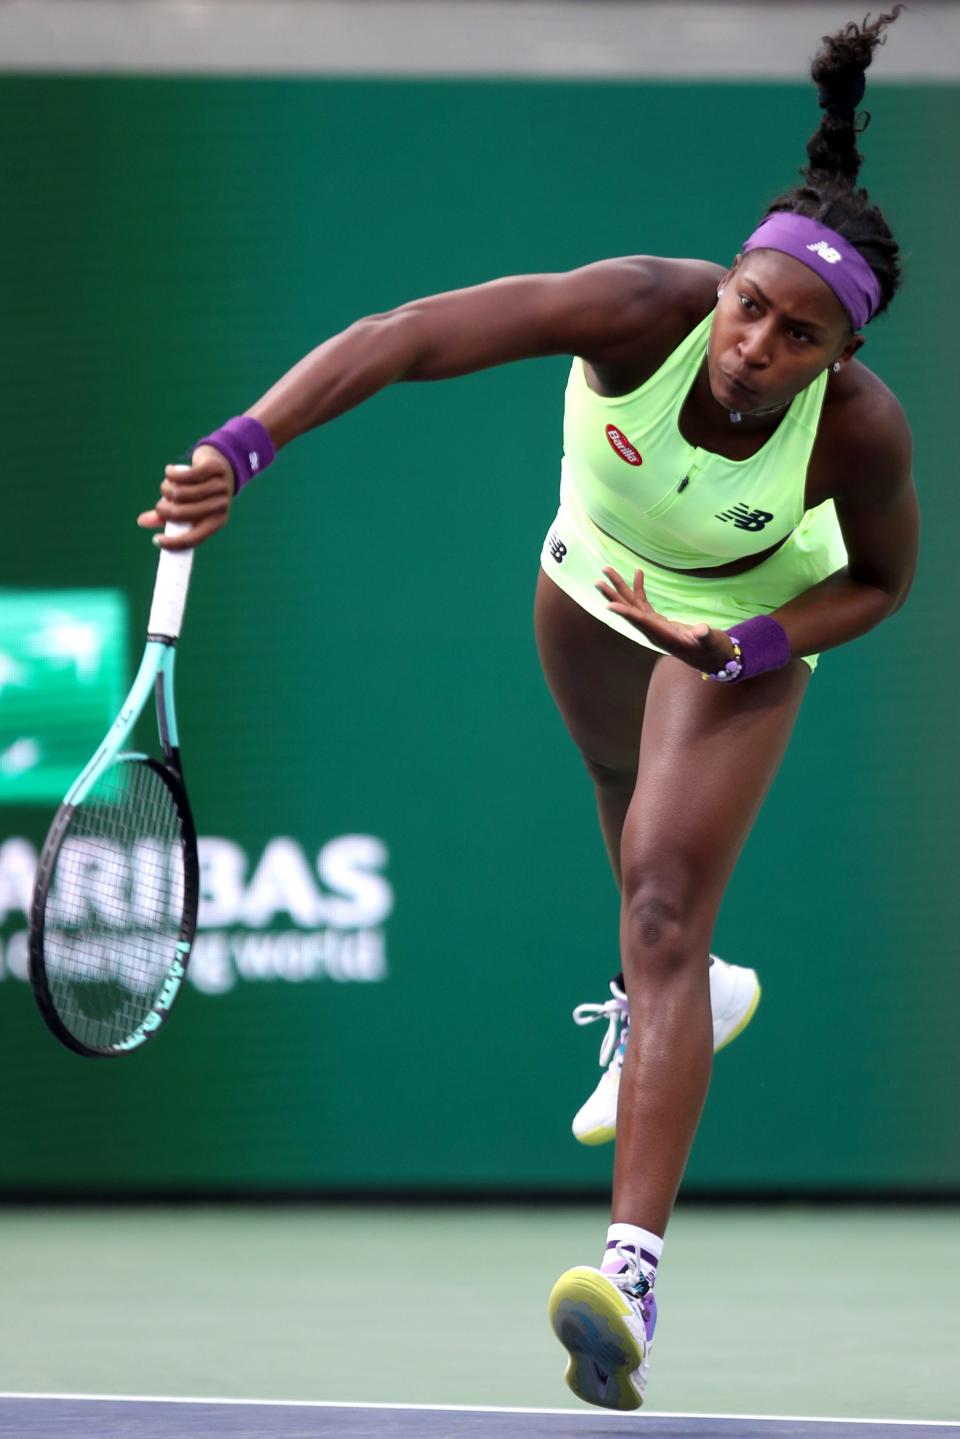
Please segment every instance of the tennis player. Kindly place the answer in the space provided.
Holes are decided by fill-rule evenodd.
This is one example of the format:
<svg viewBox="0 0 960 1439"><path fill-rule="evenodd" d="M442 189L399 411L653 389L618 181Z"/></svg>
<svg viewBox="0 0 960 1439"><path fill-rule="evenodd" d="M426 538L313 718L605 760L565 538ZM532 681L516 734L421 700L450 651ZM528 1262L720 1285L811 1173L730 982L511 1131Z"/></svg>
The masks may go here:
<svg viewBox="0 0 960 1439"><path fill-rule="evenodd" d="M512 361L561 353L575 356L567 385L560 504L543 546L535 615L540 655L549 687L595 784L601 828L621 890L621 963L632 1028L620 1082L612 1218L599 1267L573 1268L560 1278L549 1300L553 1327L570 1354L566 1382L583 1400L615 1410L641 1404L656 1316L654 1286L663 1238L707 1091L713 1055L708 957L717 911L734 864L784 753L818 656L872 630L904 604L914 573L918 528L909 427L896 397L858 358L866 326L887 308L899 284L898 247L883 216L856 184L861 162L856 114L870 60L894 11L826 37L811 69L824 116L809 142L802 182L775 199L728 269L705 260L635 257L596 263L571 273L514 277L414 302L362 319L306 356L250 409L198 443L189 470L167 469L159 502L138 521L151 528L175 518L192 526L182 539L156 538L169 549L197 544L225 525L234 493L272 460L275 450L399 380L440 380ZM796 876L770 873L788 911L804 897ZM896 651L884 663L883 685L897 681Z"/></svg>

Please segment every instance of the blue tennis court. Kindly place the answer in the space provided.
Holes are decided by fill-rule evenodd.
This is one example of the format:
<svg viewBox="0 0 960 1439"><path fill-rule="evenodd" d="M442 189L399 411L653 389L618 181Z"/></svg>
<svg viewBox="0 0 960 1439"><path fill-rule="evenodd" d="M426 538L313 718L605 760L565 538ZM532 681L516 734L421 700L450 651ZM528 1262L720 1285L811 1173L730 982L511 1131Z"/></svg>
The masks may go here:
<svg viewBox="0 0 960 1439"><path fill-rule="evenodd" d="M226 1435L238 1439L405 1439L458 1439L462 1436L484 1439L595 1439L623 1434L633 1428L646 1439L887 1439L935 1439L960 1432L960 1425L890 1420L810 1419L765 1416L662 1415L624 1416L528 1409L285 1403L31 1395L0 1395L0 1435L14 1439L174 1439Z"/></svg>

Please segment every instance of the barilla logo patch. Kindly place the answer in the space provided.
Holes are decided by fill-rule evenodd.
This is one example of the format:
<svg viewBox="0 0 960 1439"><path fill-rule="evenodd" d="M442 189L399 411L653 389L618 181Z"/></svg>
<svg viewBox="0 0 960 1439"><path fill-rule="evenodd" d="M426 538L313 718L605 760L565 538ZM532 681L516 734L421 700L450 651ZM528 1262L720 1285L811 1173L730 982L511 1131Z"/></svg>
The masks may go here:
<svg viewBox="0 0 960 1439"><path fill-rule="evenodd" d="M825 240L820 240L805 247L810 251L817 253L820 257L830 264L834 264L842 260L843 256L836 248L832 246Z"/></svg>
<svg viewBox="0 0 960 1439"><path fill-rule="evenodd" d="M640 466L642 462L642 457L626 436L618 428L608 424L605 428L606 437L611 446L624 461L633 466Z"/></svg>

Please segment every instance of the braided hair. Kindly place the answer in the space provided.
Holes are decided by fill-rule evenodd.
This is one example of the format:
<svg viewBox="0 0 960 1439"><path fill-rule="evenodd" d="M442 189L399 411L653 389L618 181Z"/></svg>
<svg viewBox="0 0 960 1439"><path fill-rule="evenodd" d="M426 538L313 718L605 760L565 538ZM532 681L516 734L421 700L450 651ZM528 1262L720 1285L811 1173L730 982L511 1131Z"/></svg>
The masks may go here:
<svg viewBox="0 0 960 1439"><path fill-rule="evenodd" d="M769 205L766 215L785 211L817 220L845 237L863 256L879 282L881 293L878 314L887 308L902 279L898 245L880 209L871 203L866 190L855 185L863 160L856 141L871 119L866 111L858 119L856 108L865 93L865 72L871 63L874 50L885 41L883 30L897 18L904 6L898 4L872 21L868 15L860 25L852 21L835 33L824 37L811 66L811 77L818 88L818 101L825 114L806 146L809 164L801 171L802 183L783 193Z"/></svg>

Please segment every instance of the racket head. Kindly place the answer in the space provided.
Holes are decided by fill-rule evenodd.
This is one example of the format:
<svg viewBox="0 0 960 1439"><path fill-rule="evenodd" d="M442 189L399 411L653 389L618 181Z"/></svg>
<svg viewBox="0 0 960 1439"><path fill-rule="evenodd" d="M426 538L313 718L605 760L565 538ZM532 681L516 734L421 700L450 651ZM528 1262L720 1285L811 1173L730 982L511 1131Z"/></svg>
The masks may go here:
<svg viewBox="0 0 960 1439"><path fill-rule="evenodd" d="M199 887L196 835L183 780L173 769L143 754L119 754L97 777L78 804L65 803L58 810L41 851L31 910L28 976L42 1016L53 1034L70 1049L86 1057L115 1058L138 1049L162 1027L183 984L196 927Z"/></svg>

